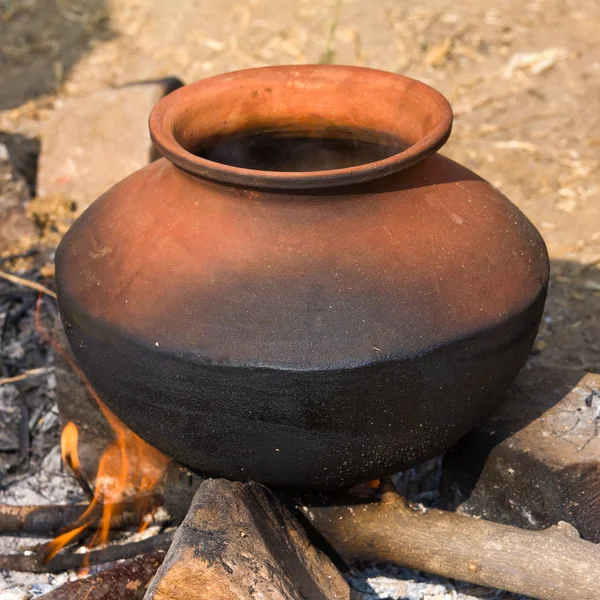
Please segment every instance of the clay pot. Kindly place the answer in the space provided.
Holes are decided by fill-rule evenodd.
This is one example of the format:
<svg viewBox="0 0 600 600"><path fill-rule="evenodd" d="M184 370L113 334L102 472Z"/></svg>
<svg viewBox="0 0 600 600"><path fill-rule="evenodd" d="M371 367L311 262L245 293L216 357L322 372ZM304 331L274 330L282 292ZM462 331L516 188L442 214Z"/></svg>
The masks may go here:
<svg viewBox="0 0 600 600"><path fill-rule="evenodd" d="M528 219L496 189L470 171L436 153L450 134L452 115L448 101L428 86L402 76L361 68L334 66L287 66L243 71L207 79L181 88L160 101L149 118L152 138L165 158L146 166L104 194L81 216L62 241L56 259L58 293L64 324L76 359L108 406L144 439L176 459L206 475L255 480L275 486L334 487L374 479L440 453L458 440L499 400L524 363L540 322L548 281L548 258L543 240Z"/></svg>

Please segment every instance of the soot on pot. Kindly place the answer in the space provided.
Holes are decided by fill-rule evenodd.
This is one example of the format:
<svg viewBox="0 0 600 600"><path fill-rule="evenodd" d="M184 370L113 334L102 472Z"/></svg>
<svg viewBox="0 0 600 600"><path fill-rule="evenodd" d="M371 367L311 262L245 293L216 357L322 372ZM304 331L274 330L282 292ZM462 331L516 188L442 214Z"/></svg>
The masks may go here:
<svg viewBox="0 0 600 600"><path fill-rule="evenodd" d="M338 128L320 132L311 132L276 130L267 131L247 130L220 136L213 136L205 140L195 149L194 154L207 160L240 168L265 171L297 172L322 171L352 167L381 160L399 153L407 148L407 144L393 136L374 131Z"/></svg>

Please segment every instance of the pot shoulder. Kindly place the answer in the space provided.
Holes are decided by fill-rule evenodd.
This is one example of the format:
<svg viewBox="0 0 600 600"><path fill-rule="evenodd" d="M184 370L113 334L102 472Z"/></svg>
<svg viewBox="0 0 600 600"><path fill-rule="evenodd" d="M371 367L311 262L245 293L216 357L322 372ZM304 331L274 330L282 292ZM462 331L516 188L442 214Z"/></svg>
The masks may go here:
<svg viewBox="0 0 600 600"><path fill-rule="evenodd" d="M488 183L448 159L437 154L406 171L358 186L300 193L256 190L216 184L187 174L162 159L135 173L101 197L77 220L59 247L56 263L59 298L64 315L93 336L118 341L122 336L144 345L167 349L197 362L293 369L328 369L412 356L484 332L529 309L546 291L549 264L544 244L537 230L518 209Z"/></svg>

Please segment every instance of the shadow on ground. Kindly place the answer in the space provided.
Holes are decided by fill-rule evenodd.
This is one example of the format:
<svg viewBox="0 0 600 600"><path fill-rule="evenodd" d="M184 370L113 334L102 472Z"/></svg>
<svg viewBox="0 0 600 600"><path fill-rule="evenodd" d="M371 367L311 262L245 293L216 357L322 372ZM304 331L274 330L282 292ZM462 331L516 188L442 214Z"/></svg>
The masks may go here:
<svg viewBox="0 0 600 600"><path fill-rule="evenodd" d="M14 108L37 96L54 92L78 60L90 50L94 42L111 39L114 35L111 30L105 0L0 0L0 110Z"/></svg>
<svg viewBox="0 0 600 600"><path fill-rule="evenodd" d="M579 262L566 260L551 260L551 281L543 319L534 352L533 362L543 366L584 370L590 372L600 372L600 264L584 264Z"/></svg>

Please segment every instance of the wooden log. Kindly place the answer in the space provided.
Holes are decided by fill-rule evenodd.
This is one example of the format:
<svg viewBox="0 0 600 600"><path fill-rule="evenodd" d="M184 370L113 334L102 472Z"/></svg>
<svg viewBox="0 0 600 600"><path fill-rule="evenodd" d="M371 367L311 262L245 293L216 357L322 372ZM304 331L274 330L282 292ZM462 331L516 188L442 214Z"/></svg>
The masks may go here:
<svg viewBox="0 0 600 600"><path fill-rule="evenodd" d="M64 584L58 588L42 596L40 600L113 600L117 598L121 600L142 600L151 579L164 559L167 550L156 550L132 559L124 561L94 575Z"/></svg>
<svg viewBox="0 0 600 600"><path fill-rule="evenodd" d="M531 529L542 529L561 521L569 522L579 531L584 539L600 543L600 436L598 430L600 411L600 375L558 369L537 368L521 373L502 405L459 443L457 447L444 458L444 480L460 484L462 495L468 499L460 506L459 511L494 521Z"/></svg>
<svg viewBox="0 0 600 600"><path fill-rule="evenodd" d="M38 533L50 535L61 533L68 529L77 526L79 518L89 509L89 504L85 503L59 505L27 505L23 506L0 504L0 534L15 533ZM158 493L141 494L127 498L120 502L109 504L111 517L110 530L124 529L130 526L139 526L145 514L156 509L163 504L163 497ZM94 527L99 524L105 505L98 502L87 515L86 522L90 521Z"/></svg>
<svg viewBox="0 0 600 600"><path fill-rule="evenodd" d="M301 527L269 490L257 484L245 484L223 480L207 480L201 485L164 561L149 588L144 600L189 600L200 598L215 600L349 600L351 590L329 559L311 544Z"/></svg>
<svg viewBox="0 0 600 600"><path fill-rule="evenodd" d="M493 588L497 588L545 600L597 600L600 596L600 546L579 539L578 531L564 522L543 531L529 531L450 512L423 508L412 505L394 491L387 490L380 502L360 505L321 506L303 507L303 514L346 562L366 561L389 562L443 576Z"/></svg>
<svg viewBox="0 0 600 600"><path fill-rule="evenodd" d="M47 549L47 544L42 545L37 552L29 550L24 553L5 555L0 555L0 569L4 569L34 573L57 573L82 568L82 567L128 559L156 550L166 550L171 545L175 531L169 530L140 541L116 545L111 545L99 550L93 550L84 554L78 553L72 553L64 550L49 560L45 560L45 553Z"/></svg>

